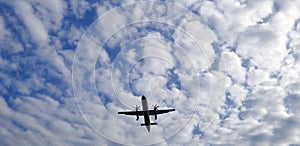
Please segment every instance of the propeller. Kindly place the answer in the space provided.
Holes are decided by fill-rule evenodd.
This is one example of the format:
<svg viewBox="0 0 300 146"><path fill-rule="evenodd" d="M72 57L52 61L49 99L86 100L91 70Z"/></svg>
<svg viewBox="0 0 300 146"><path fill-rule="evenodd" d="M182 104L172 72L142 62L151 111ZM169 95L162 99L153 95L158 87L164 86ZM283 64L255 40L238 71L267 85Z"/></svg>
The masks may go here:
<svg viewBox="0 0 300 146"><path fill-rule="evenodd" d="M137 111L140 109L140 106L138 105L132 107Z"/></svg>
<svg viewBox="0 0 300 146"><path fill-rule="evenodd" d="M157 110L159 106L160 105L154 104L156 105L152 105L155 111L156 110Z"/></svg>

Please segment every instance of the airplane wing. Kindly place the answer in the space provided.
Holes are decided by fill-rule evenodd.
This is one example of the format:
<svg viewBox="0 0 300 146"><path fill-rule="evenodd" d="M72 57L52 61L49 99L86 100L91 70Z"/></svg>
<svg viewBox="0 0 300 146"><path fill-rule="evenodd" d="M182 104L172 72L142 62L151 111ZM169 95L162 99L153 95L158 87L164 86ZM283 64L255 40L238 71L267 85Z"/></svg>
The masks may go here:
<svg viewBox="0 0 300 146"><path fill-rule="evenodd" d="M125 111L123 112L118 112L118 114L132 115L137 115L138 112L138 115L144 115L144 111Z"/></svg>
<svg viewBox="0 0 300 146"><path fill-rule="evenodd" d="M162 110L156 110L156 112L153 110L149 110L149 115L155 115L155 112L157 114L161 114L171 112L176 110L174 109L164 109Z"/></svg>

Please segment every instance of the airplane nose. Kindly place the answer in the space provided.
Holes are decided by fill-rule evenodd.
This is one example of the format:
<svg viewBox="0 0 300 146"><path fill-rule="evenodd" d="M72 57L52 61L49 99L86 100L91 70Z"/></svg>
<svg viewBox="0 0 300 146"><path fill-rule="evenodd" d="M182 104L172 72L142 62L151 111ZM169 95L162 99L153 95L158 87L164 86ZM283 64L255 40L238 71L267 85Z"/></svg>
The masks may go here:
<svg viewBox="0 0 300 146"><path fill-rule="evenodd" d="M146 98L143 94L142 99L143 100L147 99Z"/></svg>

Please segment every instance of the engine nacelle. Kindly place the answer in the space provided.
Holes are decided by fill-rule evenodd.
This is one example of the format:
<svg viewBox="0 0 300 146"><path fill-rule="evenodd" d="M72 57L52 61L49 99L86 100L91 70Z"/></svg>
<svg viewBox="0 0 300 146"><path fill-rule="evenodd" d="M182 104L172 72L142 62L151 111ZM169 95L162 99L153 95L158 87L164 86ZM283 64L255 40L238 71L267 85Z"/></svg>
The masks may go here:
<svg viewBox="0 0 300 146"><path fill-rule="evenodd" d="M136 121L140 120L139 119L139 115L137 110L136 112Z"/></svg>
<svg viewBox="0 0 300 146"><path fill-rule="evenodd" d="M157 120L157 110L158 106L155 105L154 108L154 112L155 120Z"/></svg>
<svg viewBox="0 0 300 146"><path fill-rule="evenodd" d="M136 116L136 121L140 120L139 119L139 113L138 113L140 106L138 105L135 106Z"/></svg>

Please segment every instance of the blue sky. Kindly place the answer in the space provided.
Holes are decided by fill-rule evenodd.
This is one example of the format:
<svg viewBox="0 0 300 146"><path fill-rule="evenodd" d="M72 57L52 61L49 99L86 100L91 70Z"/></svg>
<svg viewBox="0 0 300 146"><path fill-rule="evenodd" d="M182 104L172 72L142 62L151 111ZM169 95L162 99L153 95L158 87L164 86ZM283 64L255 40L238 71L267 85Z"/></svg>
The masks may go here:
<svg viewBox="0 0 300 146"><path fill-rule="evenodd" d="M251 1L233 0L211 1L207 0L169 1L96 1L73 0L65 1L57 0L47 1L29 0L25 1L0 1L0 10L0 145L113 145L118 144L141 145L149 144L166 145L238 145L242 143L246 145L300 145L299 135L300 83L300 3L296 0L255 0ZM140 95L147 95L150 108L155 104L159 104L161 108L175 108L176 112L158 117L159 126L153 126L149 134L144 127L139 126L143 118L136 122L134 117L116 115L119 110L133 110L133 106L140 104Z"/></svg>

